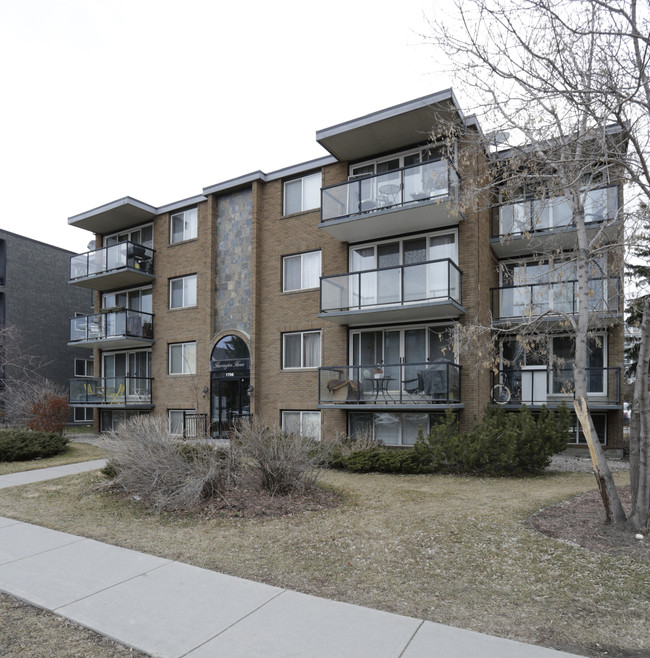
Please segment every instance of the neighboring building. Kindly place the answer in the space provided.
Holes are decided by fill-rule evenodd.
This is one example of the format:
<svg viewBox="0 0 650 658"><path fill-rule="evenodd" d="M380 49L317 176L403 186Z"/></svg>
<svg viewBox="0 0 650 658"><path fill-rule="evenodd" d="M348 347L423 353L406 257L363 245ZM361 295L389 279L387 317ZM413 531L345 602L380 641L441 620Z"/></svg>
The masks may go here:
<svg viewBox="0 0 650 658"><path fill-rule="evenodd" d="M213 433L225 432L235 419L253 412L266 422L318 436L325 433L369 431L389 445L412 445L420 427L426 432L448 407L456 411L464 427L471 426L501 388L507 387L506 408L553 406L570 399L570 372L520 358L511 339L501 341L508 372L493 374L486 367L475 371L476 354L455 354L453 337L456 326L474 322L505 327L528 306L534 264L524 262L551 236L571 229L558 218L542 230L512 230L513 203L498 205L484 191L472 195L466 182L489 174L487 156L473 147L476 119L464 117L451 91L444 91L319 131L315 138L332 155L267 174L256 172L205 188L202 194L158 209L128 197L70 218L70 224L95 232L98 249L71 260L71 284L96 290L96 313L77 322L70 339L78 345L95 349L97 378L71 383L71 405L98 409L98 428L106 429L132 414L153 411L166 413L172 430L180 434L196 414L208 416ZM623 361L622 324L608 314L592 354L590 378L597 424L608 447L620 447L622 439L621 369ZM621 294L615 275L595 284L595 309L620 318ZM544 300L563 312L570 312L574 293L568 269L560 285L548 283ZM605 187L594 195L594 224L611 216L618 203L618 187ZM571 345L560 330L551 345L570 367ZM449 119L463 125L462 137L450 139L445 128Z"/></svg>
<svg viewBox="0 0 650 658"><path fill-rule="evenodd" d="M92 355L87 349L66 347L69 337L69 317L76 315L86 315L92 307L92 298L88 291L69 286L69 265L72 252L0 229L0 326L14 325L20 334L23 352L43 364L38 371L40 375L66 388L71 377L78 375L92 375ZM83 421L93 417L82 408L75 411L76 420Z"/></svg>

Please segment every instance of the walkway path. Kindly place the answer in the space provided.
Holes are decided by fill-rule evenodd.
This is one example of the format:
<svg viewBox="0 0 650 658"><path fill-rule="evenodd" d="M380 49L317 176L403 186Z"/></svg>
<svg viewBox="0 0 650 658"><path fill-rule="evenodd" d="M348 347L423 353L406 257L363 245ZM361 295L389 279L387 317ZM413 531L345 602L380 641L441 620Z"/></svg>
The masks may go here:
<svg viewBox="0 0 650 658"><path fill-rule="evenodd" d="M0 516L0 590L51 611L127 645L156 656L204 658L219 656L237 657L380 658L463 658L474 655L483 658L559 658L573 655L429 622L307 595L238 578L6 518ZM101 467L103 460L0 476L0 488L59 477Z"/></svg>

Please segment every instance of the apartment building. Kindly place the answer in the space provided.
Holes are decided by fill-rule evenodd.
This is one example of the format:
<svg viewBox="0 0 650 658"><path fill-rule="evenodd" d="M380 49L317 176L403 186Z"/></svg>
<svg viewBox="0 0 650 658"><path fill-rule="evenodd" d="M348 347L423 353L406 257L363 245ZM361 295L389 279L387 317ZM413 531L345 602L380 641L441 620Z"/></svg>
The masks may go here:
<svg viewBox="0 0 650 658"><path fill-rule="evenodd" d="M527 227L513 223L527 217L529 198L501 202L482 185L491 175L489 156L476 148L477 120L464 116L450 89L318 131L315 139L331 155L268 174L259 171L207 187L198 196L157 208L128 197L70 218L70 224L95 232L97 249L71 259L71 284L95 290L95 313L73 321L70 342L95 350L96 379L71 381L71 405L95 409L98 428L107 429L134 413L165 413L174 432L192 434L204 418L213 435L224 435L238 418L254 413L266 422L312 435L369 432L389 445L409 446L449 408L457 412L462 425L470 427L490 403L514 410L524 404L534 409L571 401L571 338L560 326L554 327L547 358L533 361L517 345L514 319L537 307L564 314L575 312L575 282L567 264L560 279L539 277L540 250L562 235L564 250L571 249L571 218L565 218L561 199L552 200L543 211L545 223ZM605 262L594 279L593 315L604 317L590 355L590 398L608 448L622 445L621 365L622 359L621 288L608 270L619 266ZM502 368L477 367L477 355L458 349L457 328L471 324L499 328ZM615 218L619 187L606 185L590 194L590 217L594 227ZM583 442L576 428L571 441Z"/></svg>
<svg viewBox="0 0 650 658"><path fill-rule="evenodd" d="M32 357L40 375L67 389L69 379L74 376L92 375L92 353L80 347L71 348L66 345L69 334L67 316L86 315L92 308L92 298L89 292L68 286L69 263L73 252L4 230L0 230L0 327L15 326L21 342L20 349L25 356ZM84 422L93 415L82 408L76 408L74 412L74 420ZM15 369L0 375L15 378L21 377L20 373Z"/></svg>

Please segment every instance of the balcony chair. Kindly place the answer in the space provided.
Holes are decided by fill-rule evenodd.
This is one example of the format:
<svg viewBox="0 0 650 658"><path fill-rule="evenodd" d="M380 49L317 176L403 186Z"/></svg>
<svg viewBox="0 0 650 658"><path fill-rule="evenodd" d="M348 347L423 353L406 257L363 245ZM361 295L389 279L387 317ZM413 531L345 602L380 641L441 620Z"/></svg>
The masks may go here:
<svg viewBox="0 0 650 658"><path fill-rule="evenodd" d="M347 379L330 379L326 385L327 389L332 396L332 401L337 402L357 402L363 399L363 391L360 382Z"/></svg>

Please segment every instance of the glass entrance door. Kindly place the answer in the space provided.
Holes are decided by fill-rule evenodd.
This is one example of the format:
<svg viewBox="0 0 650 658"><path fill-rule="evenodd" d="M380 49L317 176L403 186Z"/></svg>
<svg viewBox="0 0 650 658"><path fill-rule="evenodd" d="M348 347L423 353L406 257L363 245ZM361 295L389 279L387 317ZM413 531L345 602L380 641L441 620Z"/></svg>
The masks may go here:
<svg viewBox="0 0 650 658"><path fill-rule="evenodd" d="M250 415L250 400L248 390L250 381L249 377L236 377L238 378L212 379L211 411L212 435L218 438L229 438L230 430L241 418Z"/></svg>

